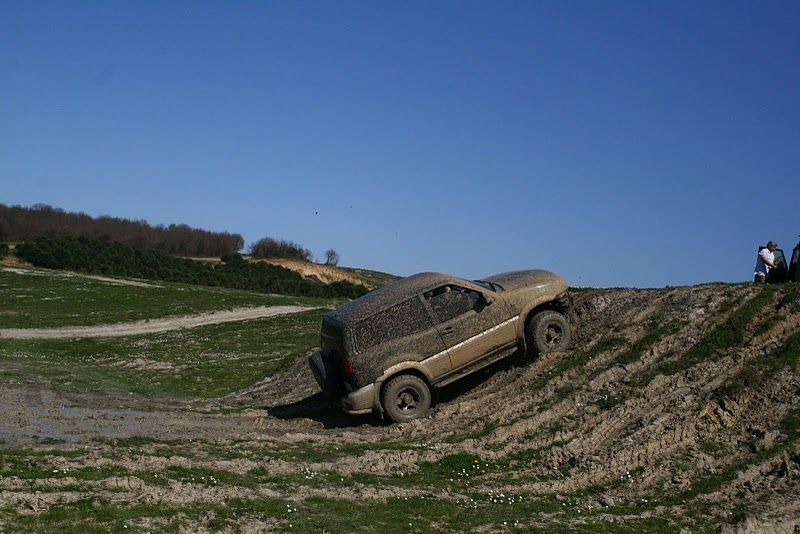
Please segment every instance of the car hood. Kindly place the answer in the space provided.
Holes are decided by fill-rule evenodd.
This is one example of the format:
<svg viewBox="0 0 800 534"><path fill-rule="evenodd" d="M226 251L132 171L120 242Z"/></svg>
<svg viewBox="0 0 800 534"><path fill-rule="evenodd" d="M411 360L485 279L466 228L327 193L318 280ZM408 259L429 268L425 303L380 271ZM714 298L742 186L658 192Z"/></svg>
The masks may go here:
<svg viewBox="0 0 800 534"><path fill-rule="evenodd" d="M511 308L512 313L517 314L560 297L568 290L568 284L564 279L548 271L542 270L526 270L499 274L487 278L484 280L498 284L503 288L501 295L503 299Z"/></svg>
<svg viewBox="0 0 800 534"><path fill-rule="evenodd" d="M524 270L497 274L484 279L490 282L499 284L505 291L514 291L522 289L552 289L556 290L560 293L567 289L567 284L565 280L551 272L544 270Z"/></svg>

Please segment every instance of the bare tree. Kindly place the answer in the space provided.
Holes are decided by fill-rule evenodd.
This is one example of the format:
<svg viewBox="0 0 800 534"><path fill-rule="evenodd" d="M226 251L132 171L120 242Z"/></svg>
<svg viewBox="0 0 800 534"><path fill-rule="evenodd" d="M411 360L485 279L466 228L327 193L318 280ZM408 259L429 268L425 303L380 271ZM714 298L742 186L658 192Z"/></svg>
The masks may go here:
<svg viewBox="0 0 800 534"><path fill-rule="evenodd" d="M325 253L325 265L330 265L334 266L338 265L340 258L339 254L333 249L328 249Z"/></svg>

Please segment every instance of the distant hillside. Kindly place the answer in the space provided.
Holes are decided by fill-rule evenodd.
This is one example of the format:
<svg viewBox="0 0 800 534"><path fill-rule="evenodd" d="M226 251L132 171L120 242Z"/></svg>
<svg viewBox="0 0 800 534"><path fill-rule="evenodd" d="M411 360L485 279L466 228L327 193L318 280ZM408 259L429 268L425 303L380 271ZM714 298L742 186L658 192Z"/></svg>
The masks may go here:
<svg viewBox="0 0 800 534"><path fill-rule="evenodd" d="M31 241L39 237L56 236L86 237L109 242L118 242L137 250L154 249L171 254L193 256L219 256L223 254L240 250L244 245L244 238L239 234L224 232L216 232L190 227L184 224L159 225L153 226L143 220L133 220L108 216L93 217L81 212L69 212L44 204L37 204L29 208L21 206L7 206L0 203L0 242Z"/></svg>
<svg viewBox="0 0 800 534"><path fill-rule="evenodd" d="M228 287L280 294L301 296L354 298L364 294L369 290L366 286L342 280L325 283L317 280L305 278L293 270L263 262L247 262L237 253L230 253L222 256L220 261L195 261L191 259L176 257L157 250L135 250L121 243L109 243L84 237L41 237L33 241L16 244L13 255L35 266L53 269L66 269L95 274L123 276L210 286Z"/></svg>
<svg viewBox="0 0 800 534"><path fill-rule="evenodd" d="M401 277L383 272L357 268L328 265L294 259L259 259L248 256L242 256L244 260L253 263L264 263L288 269L297 273L305 279L325 284L331 284L337 282L346 282L364 286L370 289L381 287ZM203 258L186 258L194 260L215 264L223 263L220 258L207 257Z"/></svg>

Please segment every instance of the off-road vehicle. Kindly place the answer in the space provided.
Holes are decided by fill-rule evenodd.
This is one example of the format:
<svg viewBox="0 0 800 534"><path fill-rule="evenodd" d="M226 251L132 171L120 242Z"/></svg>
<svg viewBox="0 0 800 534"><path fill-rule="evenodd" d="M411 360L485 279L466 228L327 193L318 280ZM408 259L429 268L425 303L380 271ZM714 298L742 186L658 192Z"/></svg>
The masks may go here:
<svg viewBox="0 0 800 534"><path fill-rule="evenodd" d="M364 414L374 411L397 422L415 419L425 415L431 404L431 388L449 384L518 350L536 354L565 348L570 343L571 329L567 316L570 304L567 282L549 271L529 270L493 275L482 280L470 281L439 273L423 273L399 280L343 305L323 316L321 330L321 348L309 357L309 364L316 380L325 394L332 400L340 402L342 409L351 414Z"/></svg>

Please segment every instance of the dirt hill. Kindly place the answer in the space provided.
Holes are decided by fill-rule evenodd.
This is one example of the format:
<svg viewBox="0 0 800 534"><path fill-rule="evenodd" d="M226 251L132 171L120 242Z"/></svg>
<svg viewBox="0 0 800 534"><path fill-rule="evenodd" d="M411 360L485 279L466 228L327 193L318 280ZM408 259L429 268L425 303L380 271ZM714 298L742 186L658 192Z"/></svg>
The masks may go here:
<svg viewBox="0 0 800 534"><path fill-rule="evenodd" d="M66 416L60 396L33 395L17 389L0 390L0 425L7 443L26 442L42 428L75 441L68 460L47 460L42 477L61 464L76 472L124 465L126 484L112 487L102 473L83 481L80 492L40 480L34 488L17 479L0 486L0 508L33 515L91 492L94 498L180 510L173 522L140 519L138 525L203 530L304 529L308 531L354 531L367 525L398 532L408 523L418 531L564 531L688 531L794 532L800 524L800 290L797 285L772 286L712 284L682 288L582 290L576 293L574 349L532 361L520 354L441 391L430 417L400 425L385 425L370 417L348 417L324 403L303 357L254 386L217 400L182 404L178 410L140 402L135 410L74 396ZM135 447L123 447L131 432L129 420L135 420ZM213 488L199 477L215 475ZM131 506L129 514L153 514ZM47 501L37 493L36 489L47 488Z"/></svg>
<svg viewBox="0 0 800 534"><path fill-rule="evenodd" d="M754 531L776 527L791 532L800 521L800 297L798 286L759 288L748 285L708 285L650 290L618 289L584 291L576 294L577 329L573 351L550 355L531 364L521 356L442 392L438 406L430 418L399 426L364 429L335 438L338 445L387 439L430 446L401 453L387 451L345 457L326 467L344 471L399 475L459 455L469 459L461 478L476 475L470 488L492 488L495 493L553 495L565 506L599 512L606 521L625 523L624 516L675 517L696 527L734 525ZM291 407L273 413L291 416L306 415L315 386L302 361L285 375L239 398L246 402L281 403ZM293 384L287 396L285 384Z"/></svg>
<svg viewBox="0 0 800 534"><path fill-rule="evenodd" d="M301 260L284 258L258 259L247 256L243 256L248 262L263 262L283 267L297 272L305 278L315 280L325 284L341 281L345 281L355 284L359 284L371 289L382 287L399 277L386 273L364 269L321 264ZM215 257L202 258L194 257L185 258L217 264L222 261Z"/></svg>
<svg viewBox="0 0 800 534"><path fill-rule="evenodd" d="M372 289L382 286L398 278L396 276L376 271L327 265L291 259L251 260L249 261L263 261L290 269L299 273L305 278L314 279L325 284L341 281L346 281L355 284L360 284Z"/></svg>

